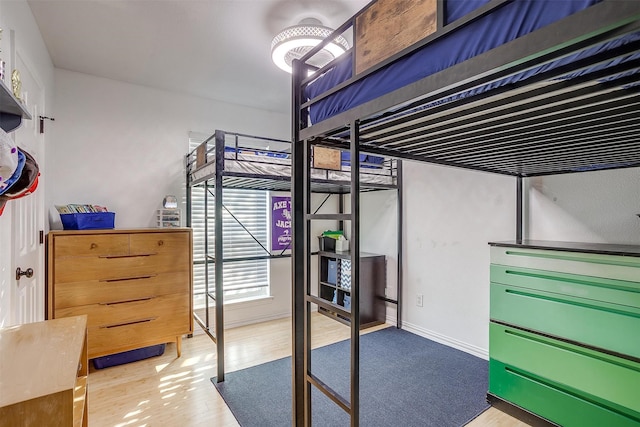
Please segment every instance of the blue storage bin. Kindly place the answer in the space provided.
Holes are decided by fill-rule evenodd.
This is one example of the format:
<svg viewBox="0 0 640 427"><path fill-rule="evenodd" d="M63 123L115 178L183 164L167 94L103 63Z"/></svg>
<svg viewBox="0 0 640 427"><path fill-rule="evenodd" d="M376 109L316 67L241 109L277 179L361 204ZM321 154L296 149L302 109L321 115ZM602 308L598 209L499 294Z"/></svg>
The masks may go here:
<svg viewBox="0 0 640 427"><path fill-rule="evenodd" d="M343 305L345 309L351 309L351 296L349 295L344 295L343 301Z"/></svg>
<svg viewBox="0 0 640 427"><path fill-rule="evenodd" d="M158 356L163 354L165 350L166 344L161 344L142 348L100 357L92 359L95 369L101 369L128 363L145 359L152 357Z"/></svg>
<svg viewBox="0 0 640 427"><path fill-rule="evenodd" d="M328 260L327 277L327 282L331 284L336 285L337 283L337 260Z"/></svg>
<svg viewBox="0 0 640 427"><path fill-rule="evenodd" d="M60 214L61 221L65 230L79 230L102 229L113 229L115 221L115 212L90 212L88 213L82 213Z"/></svg>

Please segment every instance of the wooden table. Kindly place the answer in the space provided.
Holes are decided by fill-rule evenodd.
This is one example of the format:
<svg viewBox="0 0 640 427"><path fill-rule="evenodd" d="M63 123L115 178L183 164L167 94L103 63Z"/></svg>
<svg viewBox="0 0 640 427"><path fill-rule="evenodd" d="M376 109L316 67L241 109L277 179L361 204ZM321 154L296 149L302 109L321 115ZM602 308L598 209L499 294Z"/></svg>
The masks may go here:
<svg viewBox="0 0 640 427"><path fill-rule="evenodd" d="M76 316L0 329L0 426L87 426L87 377L88 373L87 344L87 316Z"/></svg>

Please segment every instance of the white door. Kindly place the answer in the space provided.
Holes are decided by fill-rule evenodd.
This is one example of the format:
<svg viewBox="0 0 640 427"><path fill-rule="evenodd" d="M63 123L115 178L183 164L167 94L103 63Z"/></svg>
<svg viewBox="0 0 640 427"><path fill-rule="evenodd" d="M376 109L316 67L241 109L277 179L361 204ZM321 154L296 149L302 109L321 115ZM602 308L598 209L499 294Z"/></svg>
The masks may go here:
<svg viewBox="0 0 640 427"><path fill-rule="evenodd" d="M16 67L20 72L22 87L22 97L33 117L32 120L24 120L21 127L14 132L15 140L18 147L29 152L39 164L41 173L37 190L33 194L8 202L7 206L12 210L12 249L13 253L12 302L12 323L21 324L44 320L45 304L44 245L41 241L41 235L44 231L44 185L42 173L44 157L44 137L39 132L39 118L44 108L44 94L40 83L20 54L19 49L16 53ZM16 270L27 271L30 267L33 271L33 276L23 275L16 279Z"/></svg>

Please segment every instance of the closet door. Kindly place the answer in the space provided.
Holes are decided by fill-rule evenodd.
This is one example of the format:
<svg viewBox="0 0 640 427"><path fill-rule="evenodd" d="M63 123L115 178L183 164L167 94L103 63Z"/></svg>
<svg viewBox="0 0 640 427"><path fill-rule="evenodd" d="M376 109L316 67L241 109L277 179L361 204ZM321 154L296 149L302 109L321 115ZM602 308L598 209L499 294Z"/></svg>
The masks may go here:
<svg viewBox="0 0 640 427"><path fill-rule="evenodd" d="M32 120L23 120L22 125L14 133L15 141L18 146L31 154L39 165L41 173L38 188L33 194L8 202L6 207L12 210L12 249L13 253L11 297L12 301L12 324L21 324L44 320L44 246L40 241L40 231L44 229L44 185L42 172L44 157L44 137L39 132L39 117L44 111L44 93L41 84L30 68L27 62L23 60L19 48L15 56L15 68L19 70L22 84L21 96L32 116ZM22 271L33 270L33 274L23 275L17 280L15 273L18 268Z"/></svg>

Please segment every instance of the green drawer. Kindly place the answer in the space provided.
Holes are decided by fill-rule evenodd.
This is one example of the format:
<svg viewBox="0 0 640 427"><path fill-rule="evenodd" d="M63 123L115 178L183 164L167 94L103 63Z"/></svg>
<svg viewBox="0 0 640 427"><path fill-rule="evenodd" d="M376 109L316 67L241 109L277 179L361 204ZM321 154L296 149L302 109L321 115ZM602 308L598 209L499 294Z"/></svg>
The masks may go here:
<svg viewBox="0 0 640 427"><path fill-rule="evenodd" d="M614 356L491 322L490 327L490 357L493 363L490 373L489 388L490 392L563 425L570 425L567 421L558 419L558 413L565 403L561 404L551 399L552 394L571 396L603 410L633 421L637 424L609 423L583 424L570 422L574 425L609 425L613 426L630 425L638 426L640 422L640 363ZM535 383L537 387L527 386L534 388L543 386L554 392L542 399L530 390L523 391L521 387L512 385L520 382ZM540 412L548 406L551 414ZM567 417L582 416L579 414L571 414ZM551 409L558 404L560 409ZM505 366L500 367L497 362Z"/></svg>
<svg viewBox="0 0 640 427"><path fill-rule="evenodd" d="M548 271L555 271L586 276L610 278L626 281L637 281L640 276L640 257L603 254L521 248L491 246L490 250L491 256L491 263L507 266L529 268Z"/></svg>
<svg viewBox="0 0 640 427"><path fill-rule="evenodd" d="M583 399L574 394L555 387L547 382L508 366L496 360L490 359L489 368L490 377L489 382L490 392L504 400L520 406L528 411L565 427L636 427L640 426L640 420Z"/></svg>
<svg viewBox="0 0 640 427"><path fill-rule="evenodd" d="M541 270L491 264L490 269L491 282L556 293L591 300L633 307L640 310L640 270L636 281L628 281Z"/></svg>
<svg viewBox="0 0 640 427"><path fill-rule="evenodd" d="M533 280L529 282L530 288L511 286L494 283L490 284L490 319L588 345L629 356L640 358L640 308L572 296L532 288L536 285L541 288L545 285L562 286L562 283L554 283L549 280ZM630 295L628 299L637 298L637 295Z"/></svg>

